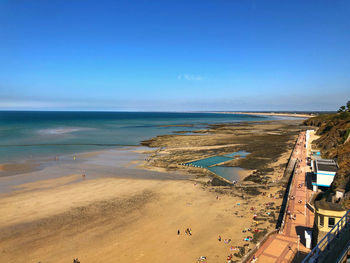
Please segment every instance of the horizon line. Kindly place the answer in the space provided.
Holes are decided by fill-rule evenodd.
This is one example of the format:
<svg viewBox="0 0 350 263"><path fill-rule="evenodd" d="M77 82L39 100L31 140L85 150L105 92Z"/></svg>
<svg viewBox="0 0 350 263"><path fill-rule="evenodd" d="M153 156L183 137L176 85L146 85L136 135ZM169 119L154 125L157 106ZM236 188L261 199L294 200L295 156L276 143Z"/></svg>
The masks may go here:
<svg viewBox="0 0 350 263"><path fill-rule="evenodd" d="M35 109L0 109L0 112L131 112L158 113L291 113L326 112L337 112L336 110L332 111L328 110L210 110L200 111L196 110L190 111L164 110L166 111L148 110L82 110L84 109L76 110L61 110L55 109L51 110Z"/></svg>

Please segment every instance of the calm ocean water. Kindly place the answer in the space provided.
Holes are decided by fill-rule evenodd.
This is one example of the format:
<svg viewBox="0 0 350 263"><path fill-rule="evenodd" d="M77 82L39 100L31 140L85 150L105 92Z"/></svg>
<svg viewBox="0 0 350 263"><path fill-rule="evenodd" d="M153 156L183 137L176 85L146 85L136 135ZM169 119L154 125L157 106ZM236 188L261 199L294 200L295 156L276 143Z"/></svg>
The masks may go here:
<svg viewBox="0 0 350 263"><path fill-rule="evenodd" d="M166 134L170 134L176 131L190 131L204 127L208 124L228 122L256 121L273 119L273 117L226 114L196 113L168 113L134 112L40 112L0 111L0 163L17 161L39 157L52 157L63 154L68 154L105 149L111 147L120 147L129 145L133 145L137 146L143 140L151 138L157 135ZM161 127L165 125L180 125L182 124L194 124L194 127Z"/></svg>

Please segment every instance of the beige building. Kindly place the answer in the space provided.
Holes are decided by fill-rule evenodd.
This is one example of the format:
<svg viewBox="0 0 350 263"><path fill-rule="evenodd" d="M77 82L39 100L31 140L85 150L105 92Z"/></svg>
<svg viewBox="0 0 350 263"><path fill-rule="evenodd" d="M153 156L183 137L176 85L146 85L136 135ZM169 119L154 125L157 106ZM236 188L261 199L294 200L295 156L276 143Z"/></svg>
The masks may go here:
<svg viewBox="0 0 350 263"><path fill-rule="evenodd" d="M317 225L319 231L327 232L331 230L345 214L348 211L344 210L339 210L341 211L333 210L329 210L318 207L315 212L315 221Z"/></svg>
<svg viewBox="0 0 350 263"><path fill-rule="evenodd" d="M332 196L330 201L323 198L317 201L315 201L314 206L315 209L314 226L313 243L314 245L318 243L339 221L346 213L347 209L341 205L340 200L342 198L337 198L337 196Z"/></svg>

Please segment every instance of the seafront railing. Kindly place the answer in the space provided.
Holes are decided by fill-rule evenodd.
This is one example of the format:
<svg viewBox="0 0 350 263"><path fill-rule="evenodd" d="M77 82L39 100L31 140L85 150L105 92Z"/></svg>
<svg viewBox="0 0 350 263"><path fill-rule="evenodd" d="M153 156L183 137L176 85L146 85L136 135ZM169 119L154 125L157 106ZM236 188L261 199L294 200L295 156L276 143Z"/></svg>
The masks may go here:
<svg viewBox="0 0 350 263"><path fill-rule="evenodd" d="M283 177L286 178L289 174L289 179L287 185L283 201L282 200L280 215L282 215L283 216L279 217L277 222L276 229L279 229L279 233L283 233L285 223L287 214L287 207L288 209L290 199L289 196L294 183L295 170L297 162L295 161L297 160L295 156L297 144L298 144L300 138L300 134L295 142L295 144L292 152L291 153L287 167L285 170L284 175Z"/></svg>
<svg viewBox="0 0 350 263"><path fill-rule="evenodd" d="M341 260L343 254L347 252L349 247L350 235L350 209L346 213L328 233L324 237L313 249L306 257L301 263L310 263L333 262L342 262L340 261L333 261L337 258Z"/></svg>
<svg viewBox="0 0 350 263"><path fill-rule="evenodd" d="M276 228L279 229L279 233L283 233L285 223L287 214L287 209L289 205L290 198L289 197L291 190L293 186L294 179L295 173L296 161L295 159L290 161L294 163L294 164L288 183L285 194L284 199L281 206L281 214L283 214L283 215L282 219L279 219L277 223Z"/></svg>

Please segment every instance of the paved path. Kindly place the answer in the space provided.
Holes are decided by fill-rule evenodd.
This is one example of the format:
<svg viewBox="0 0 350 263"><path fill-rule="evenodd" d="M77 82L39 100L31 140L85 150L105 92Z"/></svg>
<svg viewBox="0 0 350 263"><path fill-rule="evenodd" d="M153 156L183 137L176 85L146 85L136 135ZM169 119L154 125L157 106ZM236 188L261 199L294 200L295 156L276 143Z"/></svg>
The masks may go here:
<svg viewBox="0 0 350 263"><path fill-rule="evenodd" d="M307 189L305 177L308 170L306 163L306 159L307 155L305 147L305 132L300 132L297 143L293 153L292 158L297 158L296 170L292 181L292 185L289 197L289 201L287 209L295 219L286 216L286 220L282 233L275 234L269 237L256 253L255 256L257 260L255 262L271 263L284 262L291 262L296 255L298 248L298 235L300 235L301 241L299 247L300 251L309 252L309 249L305 248L304 233L305 229L312 228L314 217L313 213L305 206L306 202L311 198L312 190Z"/></svg>

